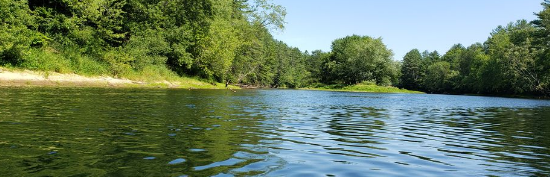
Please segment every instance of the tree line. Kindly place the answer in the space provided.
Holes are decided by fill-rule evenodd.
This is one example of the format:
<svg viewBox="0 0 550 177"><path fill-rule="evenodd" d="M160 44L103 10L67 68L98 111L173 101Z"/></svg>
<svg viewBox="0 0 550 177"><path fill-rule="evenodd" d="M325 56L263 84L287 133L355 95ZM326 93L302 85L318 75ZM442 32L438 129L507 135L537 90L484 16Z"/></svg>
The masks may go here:
<svg viewBox="0 0 550 177"><path fill-rule="evenodd" d="M269 31L283 29L284 23L285 9L266 0L249 1L245 0L0 0L0 65L61 72L73 72L79 74L107 74L123 77L134 75L161 75L165 73L176 73L182 76L198 76L212 82L228 80L235 82L249 82L265 84L286 84L287 80L276 78L284 76L274 74L278 68L287 66L277 66L287 64L274 60L279 57L291 57L296 53L296 49L274 39Z"/></svg>
<svg viewBox="0 0 550 177"><path fill-rule="evenodd" d="M400 86L408 89L419 90L432 93L442 93L465 94L465 93L503 95L550 95L550 18L550 1L546 0L542 3L544 10L536 14L538 18L533 21L519 20L497 28L492 31L489 38L483 43L478 43L465 47L460 44L453 45L442 57L437 51L425 51L421 53L418 49L413 49L404 56L401 71Z"/></svg>
<svg viewBox="0 0 550 177"><path fill-rule="evenodd" d="M220 82L269 87L301 87L319 83L357 83L368 79L384 85L389 85L398 79L395 64L391 59L391 51L387 49L381 40L363 36L351 36L333 41L334 52L326 53L317 50L311 54L299 50L273 38L270 32L284 28L285 8L266 0L19 0L0 0L0 65L59 72L71 72L79 74L108 74L120 77L127 77L133 75L161 75L165 73L176 73L182 76L197 76L212 82Z"/></svg>

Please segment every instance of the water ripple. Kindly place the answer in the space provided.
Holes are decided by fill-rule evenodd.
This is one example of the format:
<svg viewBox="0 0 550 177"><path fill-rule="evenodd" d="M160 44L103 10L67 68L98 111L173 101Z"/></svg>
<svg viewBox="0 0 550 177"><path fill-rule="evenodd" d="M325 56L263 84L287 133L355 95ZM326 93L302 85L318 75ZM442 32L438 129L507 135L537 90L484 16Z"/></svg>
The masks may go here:
<svg viewBox="0 0 550 177"><path fill-rule="evenodd" d="M192 90L104 89L0 88L0 173L7 176L198 176L546 176L550 174L550 102L542 100L515 99L486 97L438 95L380 94L282 90L245 90L234 93L223 90Z"/></svg>

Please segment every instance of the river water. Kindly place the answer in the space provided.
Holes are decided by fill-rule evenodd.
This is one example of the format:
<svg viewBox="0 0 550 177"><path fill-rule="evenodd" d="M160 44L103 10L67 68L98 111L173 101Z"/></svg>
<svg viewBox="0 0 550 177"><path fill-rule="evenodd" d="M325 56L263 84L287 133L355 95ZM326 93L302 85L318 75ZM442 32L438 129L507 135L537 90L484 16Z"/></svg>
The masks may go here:
<svg viewBox="0 0 550 177"><path fill-rule="evenodd" d="M234 92L223 90L106 89L93 88L0 88L0 176L300 176L540 176L550 176L550 101L491 97L416 94L385 94L287 90L241 90Z"/></svg>

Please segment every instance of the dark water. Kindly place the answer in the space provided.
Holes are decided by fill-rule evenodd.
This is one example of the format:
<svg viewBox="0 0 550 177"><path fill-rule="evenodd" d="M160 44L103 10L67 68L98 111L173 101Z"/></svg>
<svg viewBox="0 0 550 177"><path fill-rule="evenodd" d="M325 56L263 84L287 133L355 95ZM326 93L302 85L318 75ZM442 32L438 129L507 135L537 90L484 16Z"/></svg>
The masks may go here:
<svg viewBox="0 0 550 177"><path fill-rule="evenodd" d="M550 101L466 96L352 93L285 90L244 90L234 93L229 91L117 89L0 88L0 176L301 176L531 176L550 176Z"/></svg>

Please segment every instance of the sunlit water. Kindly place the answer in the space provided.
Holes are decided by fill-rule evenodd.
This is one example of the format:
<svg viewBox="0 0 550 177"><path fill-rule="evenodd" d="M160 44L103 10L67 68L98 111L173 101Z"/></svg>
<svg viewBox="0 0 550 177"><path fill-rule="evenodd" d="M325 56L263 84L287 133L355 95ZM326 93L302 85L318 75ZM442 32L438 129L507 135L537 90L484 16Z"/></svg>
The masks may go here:
<svg viewBox="0 0 550 177"><path fill-rule="evenodd" d="M384 94L281 90L240 90L235 93L227 90L164 90L128 89L14 88L0 88L0 176L300 176L540 176L550 176L550 101L486 97L413 94Z"/></svg>

